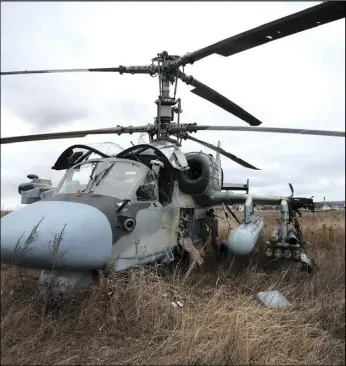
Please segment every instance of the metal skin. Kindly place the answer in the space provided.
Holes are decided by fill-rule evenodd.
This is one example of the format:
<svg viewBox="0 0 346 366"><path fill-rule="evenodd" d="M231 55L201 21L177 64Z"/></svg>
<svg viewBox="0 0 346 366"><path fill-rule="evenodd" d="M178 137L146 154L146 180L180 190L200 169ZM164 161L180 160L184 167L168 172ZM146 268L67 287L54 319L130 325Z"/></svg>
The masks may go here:
<svg viewBox="0 0 346 366"><path fill-rule="evenodd" d="M98 270L122 271L143 264L167 263L187 252L192 263L204 263L198 249L202 248L210 236L213 249L217 252L224 249L218 241L218 220L213 208L221 205L233 214L229 206L233 204L244 204L244 217L239 226L229 232L226 251L239 255L248 255L254 249L263 229L263 219L254 213L255 204L280 205L279 228L266 244L265 252L268 257L293 259L304 263L306 268L311 269L313 264L304 251L304 243L296 215L299 208L314 210L313 199L279 196L249 195L249 184L224 183L220 156L222 155L245 168L260 169L221 148L195 138L190 134L203 130L302 134L345 137L345 132L269 127L258 127L262 122L233 102L196 79L184 73L184 66L213 54L228 56L324 24L345 18L345 2L328 1L221 41L180 57L161 52L152 61L151 65L104 68L68 69L1 72L1 75L38 74L65 72L111 72L159 76L159 96L157 100L157 115L153 124L138 126L118 126L109 128L0 138L0 144L82 137L93 134L148 133L150 144L139 144L124 150L114 145L113 153L94 146L74 145L64 151L53 166L53 170L67 170L57 187L51 187L51 181L29 174L31 181L21 184L19 190L23 203L29 205L10 214L1 219L1 261L31 268L43 269L38 283L41 290L56 297L67 297L86 287ZM248 123L251 127L219 126L199 126L195 123L180 124L181 100L176 97L178 79L193 87L192 92ZM216 158L203 152L182 153L179 148L185 139L192 140L216 152ZM73 176L89 165L95 167L84 186ZM128 177L116 177L124 166L132 166ZM122 193L119 187L128 184L132 187ZM109 166L97 174L96 167ZM174 86L174 95L170 95L170 85Z"/></svg>
<svg viewBox="0 0 346 366"><path fill-rule="evenodd" d="M65 201L55 201L43 200L24 207L17 211L13 212L1 219L1 262L9 264L14 264L26 267L41 269L64 268L73 268L77 270L90 270L105 266L112 253L112 228L106 216L99 209L80 203Z"/></svg>
<svg viewBox="0 0 346 366"><path fill-rule="evenodd" d="M237 229L230 231L227 242L227 247L230 251L236 255L242 256L249 255L253 250L263 232L264 225L263 218L257 215L252 215L249 222L240 225Z"/></svg>
<svg viewBox="0 0 346 366"><path fill-rule="evenodd" d="M210 208L222 204L245 203L244 222L237 228L229 232L227 250L237 255L247 255L251 253L263 231L263 218L254 214L254 204L281 204L289 198L273 196L261 196L223 191L222 188L232 189L232 183L222 183L220 153L215 158L200 151L184 155L189 162L198 157L205 165L208 177L199 193L187 193L182 191L181 175L186 174L186 167L173 168L171 156L162 154L161 166L167 168L172 179L171 197L165 203L158 200L137 201L132 194L130 202L124 205L124 200L113 196L111 191L107 196L91 192L59 193L59 189L75 165L68 170L57 187L39 192L39 186L22 193L23 202L28 202L28 195L32 195L37 202L31 204L8 215L1 219L1 262L10 264L43 270L39 282L40 290L66 297L73 293L72 289L79 291L90 283L93 272L107 268L117 272L145 264L166 263L175 259L181 250L180 238L191 238L193 245L197 248L203 246L209 235L214 230L209 213ZM141 177L134 189L140 186L151 169L139 160L148 161L147 154L132 156L131 152L136 151L138 145L117 154L124 155L128 154L128 159L114 157L93 159L98 162L131 162L141 169ZM159 150L167 153L165 144L145 144L140 146L154 149L157 155ZM134 219L136 224L132 232L124 229L124 217ZM63 164L64 151L57 161ZM159 184L161 170L158 174L157 183ZM248 186L244 185L243 189L248 191ZM182 225L183 220L188 226ZM234 185L236 190L240 185ZM157 157L153 155L149 160Z"/></svg>

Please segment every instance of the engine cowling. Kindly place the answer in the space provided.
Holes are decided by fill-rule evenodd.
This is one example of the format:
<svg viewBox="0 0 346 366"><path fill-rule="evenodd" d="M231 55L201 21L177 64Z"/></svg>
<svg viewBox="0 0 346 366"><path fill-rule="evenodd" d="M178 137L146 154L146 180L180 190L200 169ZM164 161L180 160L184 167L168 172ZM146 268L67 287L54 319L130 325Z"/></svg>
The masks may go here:
<svg viewBox="0 0 346 366"><path fill-rule="evenodd" d="M212 163L211 162L210 156L203 153L189 153L185 155L190 169L181 172L178 180L181 191L187 194L200 194L204 193L207 189L210 181Z"/></svg>

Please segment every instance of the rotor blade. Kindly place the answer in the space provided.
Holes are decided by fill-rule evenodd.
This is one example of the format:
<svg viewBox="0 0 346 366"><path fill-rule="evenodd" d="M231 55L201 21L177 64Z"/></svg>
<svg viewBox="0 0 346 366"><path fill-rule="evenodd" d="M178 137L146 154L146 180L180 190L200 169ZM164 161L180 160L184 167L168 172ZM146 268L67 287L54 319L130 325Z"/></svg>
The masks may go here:
<svg viewBox="0 0 346 366"><path fill-rule="evenodd" d="M268 23L239 34L223 40L204 48L185 55L176 61L172 61L180 65L194 62L213 54L221 55L227 57L258 46L284 37L344 18L345 18L345 1L326 1L317 5L274 21Z"/></svg>
<svg viewBox="0 0 346 366"><path fill-rule="evenodd" d="M291 183L288 183L291 193L291 197L293 197L294 193L294 189Z"/></svg>
<svg viewBox="0 0 346 366"><path fill-rule="evenodd" d="M123 127L119 126L112 128L97 129L91 130L77 131L61 132L42 134L31 135L11 137L5 137L0 139L0 143L3 144L22 142L37 141L58 139L75 138L84 137L88 135L105 134L118 134L142 132L149 132L153 126L151 125L147 125L143 126L131 127L133 126Z"/></svg>
<svg viewBox="0 0 346 366"><path fill-rule="evenodd" d="M203 130L222 131L231 131L254 132L277 133L297 134L308 135L325 136L338 137L345 137L345 132L339 131L321 130L303 129L287 128L265 127L251 127L229 126L204 126L192 124L176 124L169 127L170 132L174 133L179 132L194 132Z"/></svg>
<svg viewBox="0 0 346 366"><path fill-rule="evenodd" d="M220 147L218 147L204 141L198 139L187 134L186 138L190 140L194 141L211 149L227 157L228 158L244 167L256 170L261 170L232 154L226 151Z"/></svg>
<svg viewBox="0 0 346 366"><path fill-rule="evenodd" d="M128 67L122 66L110 68L100 68L78 69L62 69L40 70L33 70L15 71L1 72L1 75L9 75L30 74L53 73L58 73L91 72L117 72L121 74L123 73L138 74L151 74L156 73L155 66L149 65L143 66L130 66Z"/></svg>
<svg viewBox="0 0 346 366"><path fill-rule="evenodd" d="M181 72L180 71L179 76L185 83L194 87L191 92L207 100L241 119L246 122L252 126L257 126L263 123L253 116L236 104L214 90L199 81L191 76L188 76Z"/></svg>

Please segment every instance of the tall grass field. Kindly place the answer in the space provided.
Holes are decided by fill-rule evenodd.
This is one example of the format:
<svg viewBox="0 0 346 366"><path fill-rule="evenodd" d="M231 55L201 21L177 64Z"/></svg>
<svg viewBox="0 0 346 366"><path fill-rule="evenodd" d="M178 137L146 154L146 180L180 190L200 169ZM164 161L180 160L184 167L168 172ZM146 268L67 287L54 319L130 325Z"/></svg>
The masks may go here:
<svg viewBox="0 0 346 366"><path fill-rule="evenodd" d="M312 275L300 271L300 266L294 262L270 263L263 256L261 243L250 257L218 260L211 249L206 250L205 263L201 268L194 269L185 281L176 266L137 269L121 274L104 276L86 292L55 307L48 306L38 294L35 286L39 275L38 271L1 265L1 365L42 365L49 364L64 365L85 364L89 365L134 364L163 365L337 365L345 364L345 213L341 211L321 213L304 213L301 223L307 244L307 248L320 268ZM291 303L290 307L277 309L263 307L255 298L255 293L266 290L279 290ZM266 222L264 238L268 237L274 226L278 212L263 212ZM226 238L228 225L226 221L220 223L220 233ZM173 306L172 302L180 300L183 307Z"/></svg>

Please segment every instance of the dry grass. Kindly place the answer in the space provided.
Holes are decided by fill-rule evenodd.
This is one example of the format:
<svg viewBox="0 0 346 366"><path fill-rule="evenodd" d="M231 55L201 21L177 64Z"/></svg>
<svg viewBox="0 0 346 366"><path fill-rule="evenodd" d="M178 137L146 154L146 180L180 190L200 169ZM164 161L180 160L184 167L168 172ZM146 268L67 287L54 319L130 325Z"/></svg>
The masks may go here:
<svg viewBox="0 0 346 366"><path fill-rule="evenodd" d="M2 209L0 212L1 212L0 216L1 218L5 216L11 212L13 211L9 210Z"/></svg>
<svg viewBox="0 0 346 366"><path fill-rule="evenodd" d="M187 283L183 283L170 267L164 270L142 269L103 279L87 293L54 309L45 308L43 300L38 298L32 285L39 275L36 271L26 271L1 265L1 364L232 364L300 364L309 365L344 364L345 348L345 223L344 213L331 213L305 214L301 222L307 241L313 244L310 250L321 269L312 276L300 272L296 264L285 263L268 268L260 258L259 251L247 260L217 263L212 253L204 267L193 272ZM278 288L294 305L288 309L268 309L259 305L253 297L256 292ZM274 221L273 213L265 213L267 219L266 236L273 227ZM185 304L182 309L172 307L171 300L178 298Z"/></svg>

